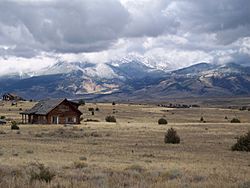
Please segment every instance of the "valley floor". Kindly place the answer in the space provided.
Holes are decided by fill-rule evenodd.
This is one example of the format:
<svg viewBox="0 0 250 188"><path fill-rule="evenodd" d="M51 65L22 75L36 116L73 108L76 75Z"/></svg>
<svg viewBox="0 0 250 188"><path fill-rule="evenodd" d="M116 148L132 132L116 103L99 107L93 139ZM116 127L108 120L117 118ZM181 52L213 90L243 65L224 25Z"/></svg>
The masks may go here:
<svg viewBox="0 0 250 188"><path fill-rule="evenodd" d="M232 152L230 148L236 142L236 138L250 130L250 112L234 109L205 107L185 109L172 109L150 105L118 104L114 106L110 104L92 103L81 107L84 119L80 125L19 125L20 130L10 130L10 123L0 126L0 187L142 187L250 187L250 153L244 152ZM19 111L32 107L35 103L23 102L15 106L5 102L0 108L0 116L6 116L6 119L20 121ZM181 139L181 143L177 145L164 144L164 134L169 127L175 128ZM38 179L34 176L42 169L49 175L49 171L55 175L50 183L32 179ZM114 115L118 123L107 123L104 118L108 115ZM157 122L160 117L164 117L170 122L166 125L158 125ZM243 122L239 124L231 124L230 119L237 117ZM89 107L100 108L93 116L88 110ZM202 115L206 123L199 122ZM42 168L39 164L44 164L45 168ZM97 119L99 122L89 122Z"/></svg>

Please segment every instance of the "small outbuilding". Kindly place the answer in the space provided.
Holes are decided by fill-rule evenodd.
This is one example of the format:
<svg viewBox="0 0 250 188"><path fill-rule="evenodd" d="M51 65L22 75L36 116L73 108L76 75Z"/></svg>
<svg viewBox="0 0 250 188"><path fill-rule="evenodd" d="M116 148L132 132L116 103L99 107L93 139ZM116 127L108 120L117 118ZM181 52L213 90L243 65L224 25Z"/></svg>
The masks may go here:
<svg viewBox="0 0 250 188"><path fill-rule="evenodd" d="M6 120L2 119L0 119L0 125L3 125L7 123Z"/></svg>
<svg viewBox="0 0 250 188"><path fill-rule="evenodd" d="M48 100L43 100L38 103L32 108L20 113L22 116L22 121L23 123L36 124L80 124L80 117L83 113L78 109L79 105L78 103L73 102L66 99L50 99Z"/></svg>
<svg viewBox="0 0 250 188"><path fill-rule="evenodd" d="M2 100L5 101L23 101L25 100L21 97L13 93L5 93L4 95L3 93Z"/></svg>

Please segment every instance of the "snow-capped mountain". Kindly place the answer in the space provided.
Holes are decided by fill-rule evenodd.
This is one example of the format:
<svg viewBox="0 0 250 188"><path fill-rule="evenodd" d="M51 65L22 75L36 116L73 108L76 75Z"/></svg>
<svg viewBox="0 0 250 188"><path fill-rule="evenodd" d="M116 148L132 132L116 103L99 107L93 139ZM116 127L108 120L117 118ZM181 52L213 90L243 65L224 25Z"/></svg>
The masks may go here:
<svg viewBox="0 0 250 188"><path fill-rule="evenodd" d="M250 67L245 67L238 64L233 63L229 63L224 65L214 65L205 63L201 63L186 68L177 70L172 72L165 77L165 79L158 84L148 88L146 92L152 92L158 96L172 96L176 97L181 96L181 97L186 96L221 96L250 95ZM141 91L136 91L138 95ZM145 92L143 89L142 92Z"/></svg>
<svg viewBox="0 0 250 188"><path fill-rule="evenodd" d="M13 75L0 78L0 93L9 92L14 92L28 99L33 98L37 99L51 97L68 97L72 98L85 97L95 98L100 97L106 98L111 97L117 97L124 100L131 98L135 99L154 98L180 97L191 96L223 96L250 95L250 67L248 67L233 63L223 65L219 65L204 63L197 64L192 66L172 71L159 69L151 65L149 66L144 62L134 59L130 60L126 58L120 61L114 61L98 64L87 62L59 62L51 66L34 73L28 73L23 77Z"/></svg>
<svg viewBox="0 0 250 188"><path fill-rule="evenodd" d="M61 74L65 74L78 71L82 72L83 74L86 78L91 77L105 78L110 79L119 77L119 75L116 75L113 71L109 66L108 64L104 63L97 64L86 62L59 62L49 67L47 67L43 69L36 73L36 76L45 75Z"/></svg>
<svg viewBox="0 0 250 188"><path fill-rule="evenodd" d="M108 63L115 66L118 65L125 64L133 62L139 62L148 67L154 69L161 70L167 72L169 72L170 70L174 70L177 68L175 67L169 63L163 60L161 61L160 62L158 58L157 61L154 57L150 57L150 56L146 58L147 57L136 55L127 55L127 56L117 60L114 60Z"/></svg>
<svg viewBox="0 0 250 188"><path fill-rule="evenodd" d="M127 63L122 62L114 64L113 62L98 64L86 62L59 62L51 66L34 73L32 77L27 77L23 78L17 77L7 77L0 79L0 83L1 87L0 92L13 91L21 94L27 98L42 98L46 96L57 97L72 97L80 95L86 95L93 94L97 95L102 94L110 94L118 92L131 91L141 88L149 84L154 84L159 82L159 80L163 78L166 73L163 71L151 68L138 61L125 62Z"/></svg>

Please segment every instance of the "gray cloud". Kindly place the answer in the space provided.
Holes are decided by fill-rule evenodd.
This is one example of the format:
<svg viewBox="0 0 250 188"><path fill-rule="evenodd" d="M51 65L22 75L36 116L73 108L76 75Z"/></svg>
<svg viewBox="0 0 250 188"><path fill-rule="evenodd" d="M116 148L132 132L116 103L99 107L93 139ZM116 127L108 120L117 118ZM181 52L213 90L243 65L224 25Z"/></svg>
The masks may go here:
<svg viewBox="0 0 250 188"><path fill-rule="evenodd" d="M132 0L25 0L2 0L0 3L0 55L5 58L14 57L34 58L44 53L56 56L62 54L65 56L75 54L83 53L98 57L102 54L106 54L105 60L133 54L146 57L162 64L167 64L173 67L178 67L202 61L208 61L215 62L231 60L236 61L250 61L250 39L250 0L213 0L207 1L185 0L142 0L138 1Z"/></svg>
<svg viewBox="0 0 250 188"><path fill-rule="evenodd" d="M70 0L58 0L54 1L1 1L0 4L0 32L1 36L0 41L3 45L13 45L20 46L27 45L34 49L59 52L80 52L97 51L108 48L114 41L120 37L120 33L122 32L128 21L129 15L126 9L117 0L108 0L104 1L100 0Z"/></svg>
<svg viewBox="0 0 250 188"><path fill-rule="evenodd" d="M218 1L214 0L207 1L183 0L178 0L173 2L167 7L166 12L171 12L175 15L177 20L180 22L182 31L185 32L192 32L197 34L202 33L213 33L217 34L218 41L224 44L228 44L236 40L241 37L250 36L249 28L250 30L250 1L246 0L222 0Z"/></svg>

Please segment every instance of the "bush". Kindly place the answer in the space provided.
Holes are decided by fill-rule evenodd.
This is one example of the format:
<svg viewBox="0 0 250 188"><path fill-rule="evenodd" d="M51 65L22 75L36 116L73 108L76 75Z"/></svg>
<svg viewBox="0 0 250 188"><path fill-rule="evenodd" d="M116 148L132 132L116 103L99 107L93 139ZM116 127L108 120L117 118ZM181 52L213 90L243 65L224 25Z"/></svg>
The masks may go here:
<svg viewBox="0 0 250 188"><path fill-rule="evenodd" d="M79 160L84 161L88 160L87 159L87 157L83 156L79 157Z"/></svg>
<svg viewBox="0 0 250 188"><path fill-rule="evenodd" d="M82 117L80 117L80 122L83 121L84 118Z"/></svg>
<svg viewBox="0 0 250 188"><path fill-rule="evenodd" d="M200 119L200 122L204 122L204 118L202 116Z"/></svg>
<svg viewBox="0 0 250 188"><path fill-rule="evenodd" d="M84 122L99 122L99 120L95 119L88 119L84 120Z"/></svg>
<svg viewBox="0 0 250 188"><path fill-rule="evenodd" d="M20 129L18 125L17 126L17 122L13 121L11 123L11 129L14 130L19 130Z"/></svg>
<svg viewBox="0 0 250 188"><path fill-rule="evenodd" d="M113 100L112 105L116 105L116 104Z"/></svg>
<svg viewBox="0 0 250 188"><path fill-rule="evenodd" d="M241 121L237 118L233 118L231 121L231 123L241 123Z"/></svg>
<svg viewBox="0 0 250 188"><path fill-rule="evenodd" d="M5 119L7 117L3 116L0 116L0 119Z"/></svg>
<svg viewBox="0 0 250 188"><path fill-rule="evenodd" d="M105 122L116 122L116 118L113 116L106 116L105 120L107 121Z"/></svg>
<svg viewBox="0 0 250 188"><path fill-rule="evenodd" d="M168 124L167 120L163 118L160 118L158 121L159 126L161 124Z"/></svg>
<svg viewBox="0 0 250 188"><path fill-rule="evenodd" d="M170 128L165 135L164 141L165 143L178 144L180 143L180 138L177 133L176 130L175 130L172 128Z"/></svg>
<svg viewBox="0 0 250 188"><path fill-rule="evenodd" d="M74 167L78 169L84 168L88 167L88 164L84 162L80 161L76 162L74 162Z"/></svg>
<svg viewBox="0 0 250 188"><path fill-rule="evenodd" d="M95 110L93 109L95 108L92 107L88 108L88 110L89 111L93 112Z"/></svg>
<svg viewBox="0 0 250 188"><path fill-rule="evenodd" d="M50 170L50 169L46 167L43 164L37 163L33 164L32 163L33 168L30 173L30 180L31 182L35 180L44 181L47 183L51 182L52 178L53 179L55 175L55 173Z"/></svg>
<svg viewBox="0 0 250 188"><path fill-rule="evenodd" d="M237 143L233 145L231 149L234 151L243 151L250 152L250 130L247 134L242 136L238 138Z"/></svg>
<svg viewBox="0 0 250 188"><path fill-rule="evenodd" d="M132 165L126 168L125 170L128 171L134 171L139 173L143 173L145 170L142 166L135 164L133 165Z"/></svg>

